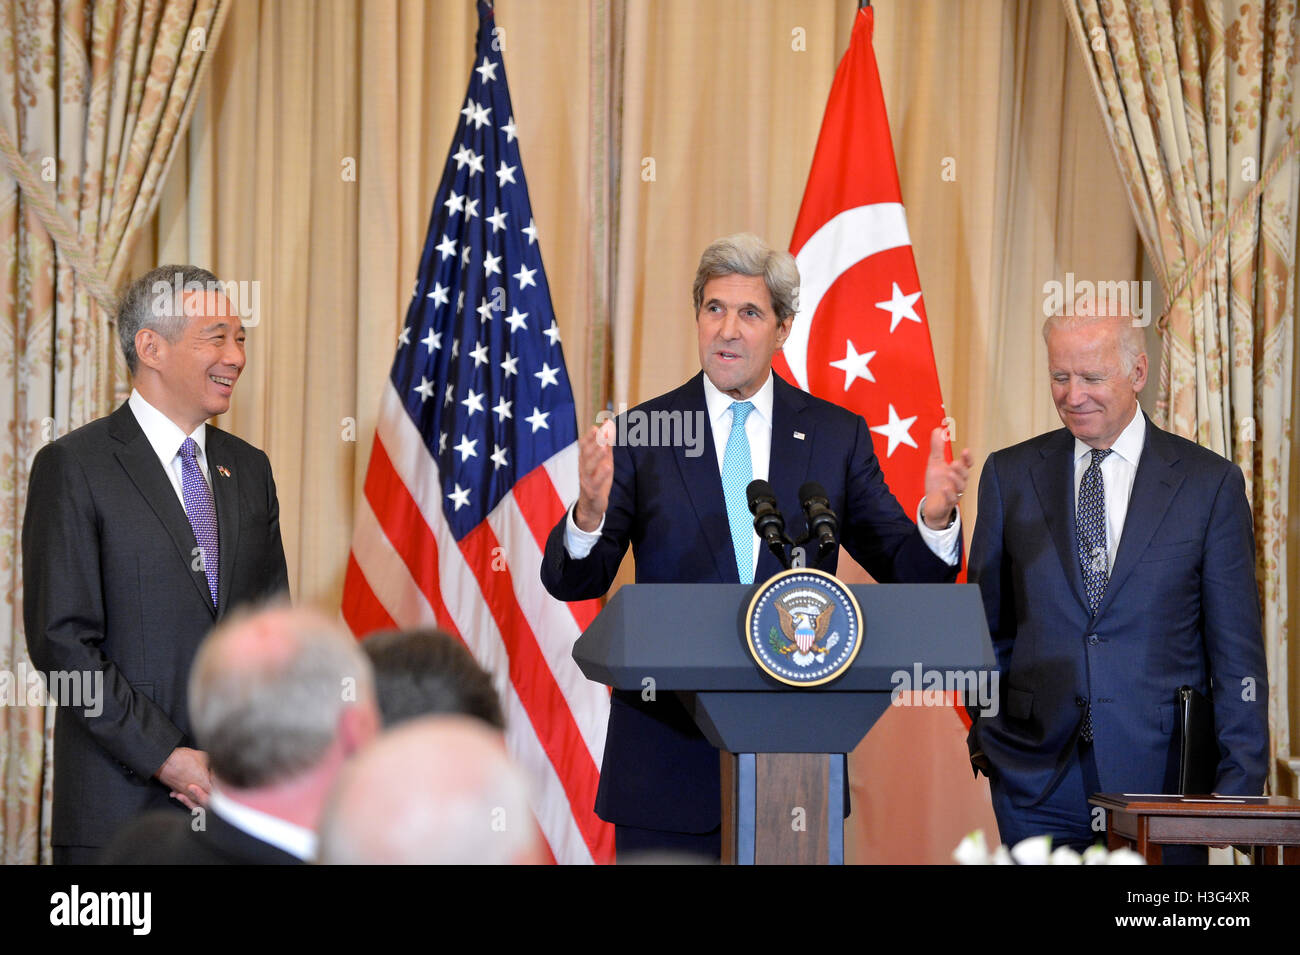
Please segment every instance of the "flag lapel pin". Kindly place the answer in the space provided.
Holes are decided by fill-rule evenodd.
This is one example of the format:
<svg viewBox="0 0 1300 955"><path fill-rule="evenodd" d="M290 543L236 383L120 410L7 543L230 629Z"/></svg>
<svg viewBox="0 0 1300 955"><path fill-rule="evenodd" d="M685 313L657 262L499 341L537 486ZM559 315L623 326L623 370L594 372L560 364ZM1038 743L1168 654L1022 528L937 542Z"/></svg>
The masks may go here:
<svg viewBox="0 0 1300 955"><path fill-rule="evenodd" d="M793 437L798 440L805 440L805 434L800 431L793 431Z"/></svg>
<svg viewBox="0 0 1300 955"><path fill-rule="evenodd" d="M218 464L217 470L222 476L227 478L231 477L231 472L224 466Z"/></svg>

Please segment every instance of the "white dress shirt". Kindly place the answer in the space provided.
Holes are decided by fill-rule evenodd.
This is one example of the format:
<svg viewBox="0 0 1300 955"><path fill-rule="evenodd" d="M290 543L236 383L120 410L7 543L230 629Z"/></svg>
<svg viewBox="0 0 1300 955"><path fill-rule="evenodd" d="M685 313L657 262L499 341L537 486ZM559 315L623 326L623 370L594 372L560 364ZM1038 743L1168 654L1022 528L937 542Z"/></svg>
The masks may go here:
<svg viewBox="0 0 1300 955"><path fill-rule="evenodd" d="M1105 457L1100 465L1102 477L1106 522L1108 565L1112 569L1123 529L1136 472L1145 441L1145 417L1139 407L1130 422L1116 439L1111 448L1113 453ZM1074 499L1076 516L1078 511L1078 494L1083 475L1091 462L1091 447L1076 437L1074 449Z"/></svg>
<svg viewBox="0 0 1300 955"><path fill-rule="evenodd" d="M745 432L749 443L753 480L767 480L769 474L773 421L774 375L769 372L767 379L757 392L748 399L754 406L745 421ZM707 413L712 430L719 472L721 476L727 443L731 433L734 399L719 390L705 374L703 381ZM920 516L925 502L922 498L915 517L923 539L932 552L950 566L958 564L961 527L959 513L951 526L937 531L928 527ZM584 559L601 536L605 517L594 531L588 532L578 527L574 518L574 507L570 507L566 524L565 547L571 559ZM755 531L752 546L753 568L756 569L763 543Z"/></svg>
<svg viewBox="0 0 1300 955"><path fill-rule="evenodd" d="M310 862L315 858L317 847L317 834L311 830L240 803L223 794L219 789L213 788L210 793L209 808L229 824L255 838L278 848L306 862Z"/></svg>
<svg viewBox="0 0 1300 955"><path fill-rule="evenodd" d="M137 390L133 389L128 402L131 410L167 474L184 510L184 499L182 478L183 468L180 449L187 437L192 437L197 445L196 460L206 481L211 485L205 453L206 423L201 423L191 435L186 435L178 425L147 401Z"/></svg>

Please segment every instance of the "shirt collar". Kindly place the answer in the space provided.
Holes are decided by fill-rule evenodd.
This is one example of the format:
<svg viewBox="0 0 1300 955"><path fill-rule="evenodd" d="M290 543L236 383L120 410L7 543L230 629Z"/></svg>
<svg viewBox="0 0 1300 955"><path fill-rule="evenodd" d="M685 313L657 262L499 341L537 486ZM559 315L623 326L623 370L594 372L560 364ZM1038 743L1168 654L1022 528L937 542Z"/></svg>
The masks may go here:
<svg viewBox="0 0 1300 955"><path fill-rule="evenodd" d="M227 796L215 787L210 794L209 808L227 822L249 835L278 848L306 862L310 862L315 858L317 846L317 834L311 830L240 803Z"/></svg>
<svg viewBox="0 0 1300 955"><path fill-rule="evenodd" d="M1111 450L1136 469L1144 444L1146 426L1145 416L1140 407L1135 410L1133 418L1112 444ZM1074 457L1076 461L1090 454L1093 448L1076 437L1074 448Z"/></svg>
<svg viewBox="0 0 1300 955"><path fill-rule="evenodd" d="M703 381L707 411L711 422L717 423L724 413L728 411L736 400L721 391L712 383L707 374L703 374ZM754 410L767 425L771 427L774 395L774 373L769 369L767 378L758 391L747 399L754 406Z"/></svg>
<svg viewBox="0 0 1300 955"><path fill-rule="evenodd" d="M128 402L131 410L158 457L169 462L177 456L181 446L187 437L193 438L198 446L198 457L205 457L206 422L200 423L193 433L187 436L178 425L147 401L137 390L133 389Z"/></svg>

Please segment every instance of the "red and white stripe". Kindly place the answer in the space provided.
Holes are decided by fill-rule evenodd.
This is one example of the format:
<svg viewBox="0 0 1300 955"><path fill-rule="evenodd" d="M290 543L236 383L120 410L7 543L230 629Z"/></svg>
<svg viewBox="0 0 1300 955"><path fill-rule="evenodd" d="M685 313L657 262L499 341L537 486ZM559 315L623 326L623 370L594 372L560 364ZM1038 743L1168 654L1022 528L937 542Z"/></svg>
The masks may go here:
<svg viewBox="0 0 1300 955"><path fill-rule="evenodd" d="M378 629L437 626L459 637L494 679L506 719L508 750L534 783L534 814L555 858L564 864L613 861L613 827L594 816L594 806L609 709L608 690L582 676L571 656L572 644L600 609L596 601L566 604L547 595L539 578L545 539L577 492L577 446L571 445L519 480L483 523L458 543L445 521L438 468L391 383L387 383L355 528L344 588L343 618L358 637Z"/></svg>

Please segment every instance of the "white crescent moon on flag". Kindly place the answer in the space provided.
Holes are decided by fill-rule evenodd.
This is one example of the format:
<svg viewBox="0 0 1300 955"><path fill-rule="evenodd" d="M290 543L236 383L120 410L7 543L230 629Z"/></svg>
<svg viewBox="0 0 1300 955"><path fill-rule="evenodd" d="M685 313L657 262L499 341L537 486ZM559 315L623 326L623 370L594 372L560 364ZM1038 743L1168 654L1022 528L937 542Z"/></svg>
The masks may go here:
<svg viewBox="0 0 1300 955"><path fill-rule="evenodd" d="M828 221L809 238L795 258L800 274L799 304L790 334L784 343L783 352L799 387L808 392L807 354L812 321L821 300L842 274L862 260L885 250L911 245L903 205L899 203L878 203L845 210Z"/></svg>

